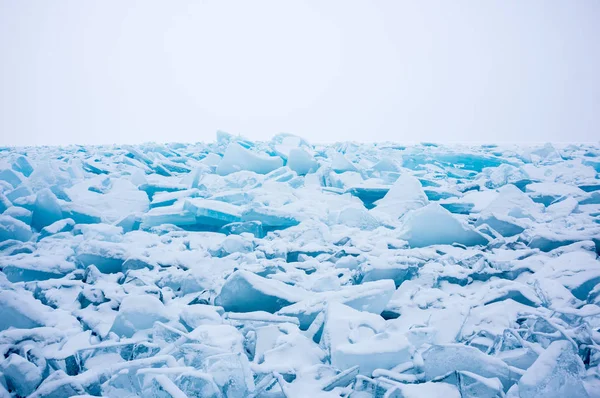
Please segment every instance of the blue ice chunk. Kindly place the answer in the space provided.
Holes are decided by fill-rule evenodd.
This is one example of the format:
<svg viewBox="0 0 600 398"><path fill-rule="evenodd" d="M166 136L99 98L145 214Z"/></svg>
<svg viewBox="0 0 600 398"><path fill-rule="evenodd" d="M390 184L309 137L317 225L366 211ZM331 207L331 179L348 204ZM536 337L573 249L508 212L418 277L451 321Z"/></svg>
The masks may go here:
<svg viewBox="0 0 600 398"><path fill-rule="evenodd" d="M504 237L510 237L522 233L525 229L517 219L512 217L496 215L487 213L482 215L474 225L478 227L485 224L492 228Z"/></svg>
<svg viewBox="0 0 600 398"><path fill-rule="evenodd" d="M401 258L396 258L394 262L390 262L373 259L360 265L360 270L363 276L362 277L361 283L379 280L388 279L394 280L396 286L400 286L404 281L412 278L417 272L419 268L424 262L418 259L410 257Z"/></svg>
<svg viewBox="0 0 600 398"><path fill-rule="evenodd" d="M349 227L362 229L363 230L372 230L377 228L381 225L379 221L374 217L363 207L350 206L343 209L338 213L337 218L337 223L342 224Z"/></svg>
<svg viewBox="0 0 600 398"><path fill-rule="evenodd" d="M497 167L505 162L503 159L491 156L463 153L447 153L443 154L436 154L434 158L437 161L452 167L457 167L468 170L479 172L488 167Z"/></svg>
<svg viewBox="0 0 600 398"><path fill-rule="evenodd" d="M3 372L10 390L15 391L18 396L29 396L38 386L42 380L42 371L35 365L19 355L13 353L0 364L0 368Z"/></svg>
<svg viewBox="0 0 600 398"><path fill-rule="evenodd" d="M115 225L122 228L125 233L139 229L142 221L141 215L137 214L130 214L118 221Z"/></svg>
<svg viewBox="0 0 600 398"><path fill-rule="evenodd" d="M28 225L21 221L9 215L4 215L0 215L0 242L12 239L22 241L27 241L31 238L32 234L31 229Z"/></svg>
<svg viewBox="0 0 600 398"><path fill-rule="evenodd" d="M579 397L586 398L589 396L583 385L582 379L585 375L585 366L570 342L565 340L559 340L552 343L539 357L520 379L518 384L519 396L523 398L542 398Z"/></svg>
<svg viewBox="0 0 600 398"><path fill-rule="evenodd" d="M57 221L50 225L43 228L40 233L38 240L42 239L48 236L64 232L68 232L74 229L75 223L74 219L67 218L63 219Z"/></svg>
<svg viewBox="0 0 600 398"><path fill-rule="evenodd" d="M142 216L142 221L140 225L140 228L145 230L154 227L166 224L174 225L180 227L194 227L197 223L195 214L191 211L184 208L184 204L182 201L170 206L158 207L153 208Z"/></svg>
<svg viewBox="0 0 600 398"><path fill-rule="evenodd" d="M94 165L92 162L88 161L84 161L82 164L83 170L95 174L108 174L111 172L106 168L99 162L94 162Z"/></svg>
<svg viewBox="0 0 600 398"><path fill-rule="evenodd" d="M223 395L228 398L244 398L252 395L255 389L254 380L248 359L245 354L239 353L228 353L210 356L204 362L203 367L206 372L212 375L216 383L219 387Z"/></svg>
<svg viewBox="0 0 600 398"><path fill-rule="evenodd" d="M267 207L257 207L248 209L241 214L242 221L260 221L266 230L279 229L283 229L300 224L301 219L297 215L278 209Z"/></svg>
<svg viewBox="0 0 600 398"><path fill-rule="evenodd" d="M12 202L13 202L18 198L27 196L32 195L32 192L30 188L25 185L21 185L13 190L6 193L6 197Z"/></svg>
<svg viewBox="0 0 600 398"><path fill-rule="evenodd" d="M150 208L158 207L169 206L173 204L177 201L183 198L191 198L199 196L200 191L196 188L192 188L192 189L170 192L159 193L155 194L150 204Z"/></svg>
<svg viewBox="0 0 600 398"><path fill-rule="evenodd" d="M1 192L0 194L0 213L2 213L12 206L12 204L10 200L4 195Z"/></svg>
<svg viewBox="0 0 600 398"><path fill-rule="evenodd" d="M438 244L448 244L459 243L467 246L482 245L486 245L490 240L482 234L459 220L447 210L437 204L429 204L429 205L411 212L402 218L403 225L399 237L409 242L412 247L423 247Z"/></svg>
<svg viewBox="0 0 600 398"><path fill-rule="evenodd" d="M140 185L137 189L144 191L147 195L149 200L153 200L154 195L159 192L173 192L177 191L186 190L188 187L182 184L168 181L162 181L158 182L148 182Z"/></svg>
<svg viewBox="0 0 600 398"><path fill-rule="evenodd" d="M59 398L80 396L85 394L85 390L77 378L69 376L61 369L50 374L40 385L35 392L27 398Z"/></svg>
<svg viewBox="0 0 600 398"><path fill-rule="evenodd" d="M167 312L162 302L157 298L151 295L128 295L122 301L119 308L119 312L116 317L110 330L119 336L132 337L138 331L152 328L155 322L168 322Z"/></svg>
<svg viewBox="0 0 600 398"><path fill-rule="evenodd" d="M395 366L411 360L411 355L412 347L407 338L401 334L382 332L360 340L355 342L350 342L341 344L336 347L332 351L331 361L334 366L343 370L358 365L361 374L370 376L375 369L390 369ZM361 331L364 335L369 330L368 327Z"/></svg>
<svg viewBox="0 0 600 398"><path fill-rule="evenodd" d="M221 161L217 167L216 173L220 175L227 175L242 170L252 171L259 174L266 174L278 168L283 166L283 160L278 156L270 156L251 151L243 147L237 143L231 143L228 146Z"/></svg>
<svg viewBox="0 0 600 398"><path fill-rule="evenodd" d="M73 219L76 224L94 224L102 222L102 214L97 210L93 207L78 203L70 202L65 202L61 204L63 214L63 217Z"/></svg>
<svg viewBox="0 0 600 398"><path fill-rule="evenodd" d="M499 398L504 396L502 384L498 378L486 378L471 372L465 371L461 371L457 373L458 382L461 398L499 397Z"/></svg>
<svg viewBox="0 0 600 398"><path fill-rule="evenodd" d="M501 359L510 366L525 370L529 368L536 360L538 358L538 354L530 348L517 348L515 349L498 352L496 356Z"/></svg>
<svg viewBox="0 0 600 398"><path fill-rule="evenodd" d="M353 171L355 172L359 170L342 154L337 152L333 155L332 160L331 169L337 173L343 173L349 171Z"/></svg>
<svg viewBox="0 0 600 398"><path fill-rule="evenodd" d="M32 218L32 212L24 207L16 206L12 206L5 210L2 214L6 216L10 216L25 223L30 226Z"/></svg>
<svg viewBox="0 0 600 398"><path fill-rule="evenodd" d="M55 184L50 186L49 189L55 194L58 199L63 200L69 202L71 201L71 199L61 186Z"/></svg>
<svg viewBox="0 0 600 398"><path fill-rule="evenodd" d="M380 281L368 282L359 285L355 285L342 287L340 290L315 293L301 301L283 308L277 312L278 315L291 316L295 317L299 319L301 329L306 330L319 314L325 309L328 302L336 302L344 304L352 308L377 314L381 314L390 300L396 288L393 280L378 280Z"/></svg>
<svg viewBox="0 0 600 398"><path fill-rule="evenodd" d="M22 179L20 175L14 171L10 169L4 169L0 171L0 181L4 181L10 184L13 188L17 188L22 183Z"/></svg>
<svg viewBox="0 0 600 398"><path fill-rule="evenodd" d="M346 193L349 193L354 196L358 197L363 203L367 209L373 208L375 202L381 199L386 195L390 188L388 187L378 187L359 186L355 187L347 188Z"/></svg>
<svg viewBox="0 0 600 398"><path fill-rule="evenodd" d="M438 188L440 189L432 189L424 190L425 193L428 199L428 200L433 201L440 201L439 200L452 198L457 196L456 194L449 192L448 192L442 188Z"/></svg>
<svg viewBox="0 0 600 398"><path fill-rule="evenodd" d="M600 191L595 191L590 193L590 195L586 198L579 201L580 206L581 205L596 204L600 204Z"/></svg>
<svg viewBox="0 0 600 398"><path fill-rule="evenodd" d="M240 312L264 311L273 313L284 307L301 300L308 294L302 289L297 287L288 285L277 280L264 278L248 271L238 270L229 276L215 300L215 304L223 307L227 311Z"/></svg>
<svg viewBox="0 0 600 398"><path fill-rule="evenodd" d="M400 168L398 164L394 159L387 157L380 159L376 164L374 164L371 169L381 172L397 172L401 169Z"/></svg>
<svg viewBox="0 0 600 398"><path fill-rule="evenodd" d="M32 173L34 169L27 158L24 156L19 156L12 165L13 170L17 171L23 174L25 177L29 177Z"/></svg>
<svg viewBox="0 0 600 398"><path fill-rule="evenodd" d="M470 214L475 204L471 203L465 203L457 202L453 203L451 202L449 203L440 203L441 206L452 213L457 214Z"/></svg>
<svg viewBox="0 0 600 398"><path fill-rule="evenodd" d="M92 240L88 240L80 244L75 250L76 254L75 258L83 267L87 267L93 264L103 273L112 273L121 272L123 263L129 257L123 246L117 243Z"/></svg>
<svg viewBox="0 0 600 398"><path fill-rule="evenodd" d="M183 208L191 213L195 216L197 225L205 225L213 227L221 227L229 223L241 221L241 212L238 206L228 203L219 201L200 198L190 198L185 200Z"/></svg>
<svg viewBox="0 0 600 398"><path fill-rule="evenodd" d="M249 233L253 235L257 238L264 238L264 233L261 221L247 221L245 222L236 222L224 225L219 231L228 235L238 235L244 233Z"/></svg>
<svg viewBox="0 0 600 398"><path fill-rule="evenodd" d="M175 383L187 397L192 397L194 396L210 398L219 398L222 396L219 388L210 374L198 371L188 371L179 375L175 381Z"/></svg>
<svg viewBox="0 0 600 398"><path fill-rule="evenodd" d="M287 166L299 175L305 175L312 171L315 171L318 167L318 163L314 160L312 156L304 150L300 148L294 148L289 151L289 155L287 161Z"/></svg>
<svg viewBox="0 0 600 398"><path fill-rule="evenodd" d="M445 345L434 345L430 347L422 354L424 375L427 380L431 380L443 376L447 375L455 371L465 371L474 373L487 378L498 378L506 391L514 382L519 377L511 371L508 365L501 360L495 357L487 355L475 347L458 344L449 344Z"/></svg>
<svg viewBox="0 0 600 398"><path fill-rule="evenodd" d="M428 203L427 197L418 179L409 174L402 174L394 183L382 199L375 202L377 212L382 212L389 215L394 219L401 217L409 211L423 207Z"/></svg>
<svg viewBox="0 0 600 398"><path fill-rule="evenodd" d="M594 192L600 190L600 183L589 183L591 184L586 184L578 185L579 188L585 192Z"/></svg>
<svg viewBox="0 0 600 398"><path fill-rule="evenodd" d="M32 218L32 227L39 230L63 218L63 212L56 196L51 190L46 188L38 192L35 200Z"/></svg>
<svg viewBox="0 0 600 398"><path fill-rule="evenodd" d="M141 396L145 396L159 398L182 398L187 397L171 379L166 374L159 374L155 375L149 375L144 378L144 382L142 387Z"/></svg>
<svg viewBox="0 0 600 398"><path fill-rule="evenodd" d="M43 321L35 308L29 308L29 300L24 300L18 292L7 290L0 290L0 332L11 327L22 329L28 329L43 326ZM42 303L36 302L37 306L42 306Z"/></svg>

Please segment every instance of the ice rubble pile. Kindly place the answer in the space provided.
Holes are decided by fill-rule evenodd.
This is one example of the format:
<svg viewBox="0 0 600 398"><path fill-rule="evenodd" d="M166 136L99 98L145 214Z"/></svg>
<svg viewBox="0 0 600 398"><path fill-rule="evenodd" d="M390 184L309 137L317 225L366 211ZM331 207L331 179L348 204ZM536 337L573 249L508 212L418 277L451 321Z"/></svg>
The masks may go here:
<svg viewBox="0 0 600 398"><path fill-rule="evenodd" d="M405 147L389 143L372 145L348 143L317 147L294 135L280 134L270 142L256 143L220 132L215 143L57 148L2 148L0 158L0 397L9 397L314 397L600 397L600 147L589 145L522 147L449 147L427 144Z"/></svg>

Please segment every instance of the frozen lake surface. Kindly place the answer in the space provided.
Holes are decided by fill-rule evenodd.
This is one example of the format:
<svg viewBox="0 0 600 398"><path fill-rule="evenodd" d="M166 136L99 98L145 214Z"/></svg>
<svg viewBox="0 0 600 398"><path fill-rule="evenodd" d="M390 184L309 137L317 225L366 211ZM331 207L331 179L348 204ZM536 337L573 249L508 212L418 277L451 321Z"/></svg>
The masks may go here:
<svg viewBox="0 0 600 398"><path fill-rule="evenodd" d="M328 146L312 145L296 135L280 134L268 142L254 142L219 132L215 143L120 146L1 148L0 156L0 397L271 397L469 397L600 397L600 145L464 146L342 143Z"/></svg>

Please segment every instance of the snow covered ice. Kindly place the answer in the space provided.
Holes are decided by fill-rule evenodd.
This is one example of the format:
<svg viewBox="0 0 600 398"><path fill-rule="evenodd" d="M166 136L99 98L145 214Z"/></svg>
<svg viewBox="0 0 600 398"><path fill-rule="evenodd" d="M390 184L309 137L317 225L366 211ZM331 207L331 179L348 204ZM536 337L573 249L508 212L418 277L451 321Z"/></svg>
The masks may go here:
<svg viewBox="0 0 600 398"><path fill-rule="evenodd" d="M400 145L390 143L315 145L291 134L280 134L268 142L254 142L219 131L215 143L81 147L0 148L0 397L306 397L600 397L600 204L599 145L484 146Z"/></svg>

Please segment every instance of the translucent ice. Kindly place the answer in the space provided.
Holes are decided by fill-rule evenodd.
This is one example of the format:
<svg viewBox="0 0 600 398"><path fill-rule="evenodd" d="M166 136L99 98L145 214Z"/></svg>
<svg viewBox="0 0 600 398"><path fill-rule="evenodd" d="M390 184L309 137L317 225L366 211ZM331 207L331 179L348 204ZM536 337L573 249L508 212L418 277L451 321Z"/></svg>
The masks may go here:
<svg viewBox="0 0 600 398"><path fill-rule="evenodd" d="M53 192L49 189L45 189L38 192L35 200L32 218L32 227L39 230L63 218L62 210L57 198Z"/></svg>
<svg viewBox="0 0 600 398"><path fill-rule="evenodd" d="M434 345L427 349L422 355L424 363L423 368L426 379L430 380L442 376L446 375L454 371L468 371L487 378L498 378L502 383L506 391L513 383L516 376L512 373L507 364L497 358L487 355L474 347L457 344L450 344L448 345Z"/></svg>
<svg viewBox="0 0 600 398"><path fill-rule="evenodd" d="M402 220L402 229L400 235L401 238L409 242L412 247L421 247L438 244L448 244L459 243L467 246L484 245L488 243L488 239L482 234L470 227L466 225L445 209L439 205L435 203L414 211L406 215Z"/></svg>
<svg viewBox="0 0 600 398"><path fill-rule="evenodd" d="M312 170L316 169L317 165L312 156L304 150L300 148L293 148L289 151L289 155L287 161L287 165L290 169L294 171L299 175L303 175L307 174Z"/></svg>
<svg viewBox="0 0 600 398"><path fill-rule="evenodd" d="M225 175L242 170L247 170L255 172L259 174L266 174L282 166L283 166L283 160L279 157L273 157L248 150L237 143L232 143L227 148L216 170L217 174L221 175Z"/></svg>
<svg viewBox="0 0 600 398"><path fill-rule="evenodd" d="M333 365L341 369L346 369L358 364L360 374L369 375L376 369L390 369L395 366L408 361L411 359L412 348L407 338L401 334L383 332L353 343L352 342L340 344L333 349L331 355L331 361Z"/></svg>
<svg viewBox="0 0 600 398"><path fill-rule="evenodd" d="M0 368L3 372L10 390L14 391L20 396L27 396L35 390L42 380L42 370L35 365L24 358L16 354L12 354L0 364Z"/></svg>
<svg viewBox="0 0 600 398"><path fill-rule="evenodd" d="M264 278L247 271L240 270L233 273L226 281L215 301L216 304L222 306L227 311L240 312L265 311L273 313L284 307L301 300L305 297L306 292L297 287L287 285L282 282L276 280Z"/></svg>
<svg viewBox="0 0 600 398"><path fill-rule="evenodd" d="M168 319L167 312L163 304L155 297L150 295L141 296L127 296L121 303L118 314L110 330L120 336L131 337L138 331L151 328L156 321L166 322Z"/></svg>
<svg viewBox="0 0 600 398"><path fill-rule="evenodd" d="M4 215L0 215L0 242L11 239L22 241L26 241L30 239L32 235L31 228L26 224L22 221L12 217L10 215L6 215L2 214Z"/></svg>
<svg viewBox="0 0 600 398"><path fill-rule="evenodd" d="M409 174L402 174L395 182L383 198L376 202L377 210L388 214L397 219L407 213L408 211L420 208L428 204L428 199L418 179Z"/></svg>
<svg viewBox="0 0 600 398"><path fill-rule="evenodd" d="M518 386L520 397L525 398L531 398L578 397L587 398L588 394L584 387L582 380L585 373L585 367L582 361L577 355L571 343L565 340L560 340L552 343L539 357L536 361L519 380Z"/></svg>
<svg viewBox="0 0 600 398"><path fill-rule="evenodd" d="M290 305L281 309L278 314L297 317L300 322L300 328L307 329L319 313L325 309L327 303L332 302L337 302L342 303L357 310L370 312L376 314L381 314L385 308L395 290L395 283L391 280L387 279L373 282L368 282L361 285L353 286L348 286L336 291L316 293L295 304Z"/></svg>

